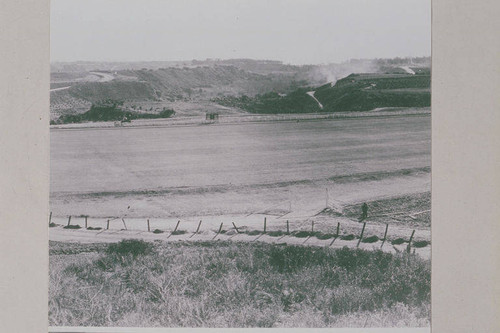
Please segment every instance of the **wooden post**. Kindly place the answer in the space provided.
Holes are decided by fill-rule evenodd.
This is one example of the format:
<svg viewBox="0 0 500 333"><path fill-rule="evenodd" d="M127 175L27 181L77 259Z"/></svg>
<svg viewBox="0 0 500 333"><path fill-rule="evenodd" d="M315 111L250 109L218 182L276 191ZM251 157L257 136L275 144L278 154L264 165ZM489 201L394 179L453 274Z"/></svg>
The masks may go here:
<svg viewBox="0 0 500 333"><path fill-rule="evenodd" d="M407 252L410 253L411 245L412 241L414 236L415 230L413 230L409 240L409 243L407 247Z"/></svg>
<svg viewBox="0 0 500 333"><path fill-rule="evenodd" d="M360 236L359 240L357 244L357 246L358 248L363 237L364 232L366 224L366 222L364 222Z"/></svg>
<svg viewBox="0 0 500 333"><path fill-rule="evenodd" d="M71 214L68 219L67 227L68 225L69 227L71 220Z"/></svg>
<svg viewBox="0 0 500 333"><path fill-rule="evenodd" d="M264 226L263 233L266 233L266 227L267 219L265 216L264 221Z"/></svg>
<svg viewBox="0 0 500 333"><path fill-rule="evenodd" d="M125 230L127 230L127 227L123 218L120 220L122 220Z"/></svg>
<svg viewBox="0 0 500 333"><path fill-rule="evenodd" d="M109 228L109 224L110 220L108 218L107 223L106 229L108 230Z"/></svg>
<svg viewBox="0 0 500 333"><path fill-rule="evenodd" d="M147 220L147 224L148 232L150 232L150 222L148 218Z"/></svg>
<svg viewBox="0 0 500 333"><path fill-rule="evenodd" d="M222 230L223 224L222 222L218 231L214 237L212 238L214 239L219 235Z"/></svg>
<svg viewBox="0 0 500 333"><path fill-rule="evenodd" d="M314 221L311 221L311 233L315 232L314 231Z"/></svg>
<svg viewBox="0 0 500 333"><path fill-rule="evenodd" d="M88 216L85 216L85 229L89 228L88 227Z"/></svg>
<svg viewBox="0 0 500 333"><path fill-rule="evenodd" d="M172 233L175 233L176 232L178 227L180 223L180 220L178 220L178 221L175 228L174 229Z"/></svg>
<svg viewBox="0 0 500 333"><path fill-rule="evenodd" d="M49 218L49 226L51 223L52 211L51 213L50 211Z"/></svg>
<svg viewBox="0 0 500 333"><path fill-rule="evenodd" d="M202 221L203 220L200 220L197 228L195 234L197 234L199 232Z"/></svg>
<svg viewBox="0 0 500 333"><path fill-rule="evenodd" d="M383 240L381 245L381 249L382 248L386 240L388 229L388 225L386 222L386 226L384 235Z"/></svg>
<svg viewBox="0 0 500 333"><path fill-rule="evenodd" d="M338 222L336 232L336 237L340 236L339 235L340 229L340 222Z"/></svg>
<svg viewBox="0 0 500 333"><path fill-rule="evenodd" d="M287 234L289 234L289 222L287 219L286 223L287 227Z"/></svg>
<svg viewBox="0 0 500 333"><path fill-rule="evenodd" d="M238 234L239 233L240 233L237 227L233 221L232 223L234 227Z"/></svg>

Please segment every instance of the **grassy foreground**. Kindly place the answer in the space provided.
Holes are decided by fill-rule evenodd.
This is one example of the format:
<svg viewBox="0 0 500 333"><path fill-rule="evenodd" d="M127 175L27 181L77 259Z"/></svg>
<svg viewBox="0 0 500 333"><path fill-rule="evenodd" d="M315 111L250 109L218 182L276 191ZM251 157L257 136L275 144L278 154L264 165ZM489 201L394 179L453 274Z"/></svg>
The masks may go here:
<svg viewBox="0 0 500 333"><path fill-rule="evenodd" d="M148 243L129 239L116 244L91 244L87 245L50 243L49 321L51 326L91 326L234 327L402 327L428 326L430 315L430 262L410 254L396 254L347 249L314 248L256 243L211 242Z"/></svg>

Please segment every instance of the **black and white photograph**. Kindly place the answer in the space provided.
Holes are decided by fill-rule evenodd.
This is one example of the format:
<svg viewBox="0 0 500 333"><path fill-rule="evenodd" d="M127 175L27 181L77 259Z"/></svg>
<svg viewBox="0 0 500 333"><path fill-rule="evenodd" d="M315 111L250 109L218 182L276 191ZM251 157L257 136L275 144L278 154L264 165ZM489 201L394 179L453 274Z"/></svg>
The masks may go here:
<svg viewBox="0 0 500 333"><path fill-rule="evenodd" d="M121 328L420 328L431 329L431 33L431 0L50 0L50 120L50 213L46 222L49 236L48 325L55 331L80 327Z"/></svg>

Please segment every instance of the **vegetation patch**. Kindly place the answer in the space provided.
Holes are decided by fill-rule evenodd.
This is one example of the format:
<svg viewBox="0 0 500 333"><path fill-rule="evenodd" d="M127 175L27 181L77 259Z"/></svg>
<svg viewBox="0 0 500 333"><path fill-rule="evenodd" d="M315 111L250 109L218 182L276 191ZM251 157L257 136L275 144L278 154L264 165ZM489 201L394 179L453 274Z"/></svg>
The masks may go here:
<svg viewBox="0 0 500 333"><path fill-rule="evenodd" d="M98 103L92 104L90 110L81 114L69 114L63 115L56 121L51 124L79 123L84 122L113 121L130 122L131 120L138 119L146 119L169 118L176 113L173 110L165 108L158 113L151 113L130 111L122 107L123 101L105 100Z"/></svg>
<svg viewBox="0 0 500 333"><path fill-rule="evenodd" d="M163 231L159 229L155 229L154 231L153 229L153 233L158 234L160 234L164 232L165 231Z"/></svg>
<svg viewBox="0 0 500 333"><path fill-rule="evenodd" d="M88 227L87 230L102 230L102 228L100 227Z"/></svg>
<svg viewBox="0 0 500 333"><path fill-rule="evenodd" d="M398 245L402 244L406 242L406 240L402 238L398 238L391 241L392 246L393 245Z"/></svg>
<svg viewBox="0 0 500 333"><path fill-rule="evenodd" d="M428 246L430 243L431 242L424 240L420 240L422 241L415 241L412 243L413 247L418 248L420 248Z"/></svg>
<svg viewBox="0 0 500 333"><path fill-rule="evenodd" d="M153 247L151 243L141 240L131 239L127 239L114 244L110 244L106 250L106 254L113 254L126 255L130 254L133 256L143 255L151 253Z"/></svg>
<svg viewBox="0 0 500 333"><path fill-rule="evenodd" d="M52 221L49 225L49 227L52 227L50 228L55 227L59 225L53 222Z"/></svg>
<svg viewBox="0 0 500 333"><path fill-rule="evenodd" d="M373 319L375 315L382 316L383 326L428 326L430 313L430 262L410 253L395 254L346 248L340 249L283 246L261 243L201 242L148 243L129 239L89 255L78 254L50 256L49 319L51 326L102 326L215 327L293 327L300 323L321 327L354 325L379 326L381 322ZM77 245L97 250L93 244ZM51 251L58 245L51 243Z"/></svg>
<svg viewBox="0 0 500 333"><path fill-rule="evenodd" d="M82 228L78 225L67 225L62 228L66 229L80 229Z"/></svg>
<svg viewBox="0 0 500 333"><path fill-rule="evenodd" d="M343 240L347 240L347 241L356 239L356 236L352 234L347 234L349 235L344 235L340 236L340 239Z"/></svg>
<svg viewBox="0 0 500 333"><path fill-rule="evenodd" d="M374 243L378 241L379 241L379 237L375 235L368 237L362 239L362 242L365 243Z"/></svg>
<svg viewBox="0 0 500 333"><path fill-rule="evenodd" d="M267 236L268 235L272 237L279 237L287 234L285 233L287 232L279 231L269 231L271 232L267 232Z"/></svg>
<svg viewBox="0 0 500 333"><path fill-rule="evenodd" d="M182 235L187 233L187 231L185 230L178 230L174 231L170 234L173 235Z"/></svg>

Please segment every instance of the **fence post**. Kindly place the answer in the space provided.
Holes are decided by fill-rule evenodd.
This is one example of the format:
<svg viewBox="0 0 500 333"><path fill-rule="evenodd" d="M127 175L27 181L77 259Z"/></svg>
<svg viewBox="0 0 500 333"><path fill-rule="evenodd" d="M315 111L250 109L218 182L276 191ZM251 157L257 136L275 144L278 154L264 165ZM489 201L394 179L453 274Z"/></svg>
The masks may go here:
<svg viewBox="0 0 500 333"><path fill-rule="evenodd" d="M336 237L340 236L339 235L340 229L340 222L338 222L336 232Z"/></svg>
<svg viewBox="0 0 500 333"><path fill-rule="evenodd" d="M126 231L127 229L127 227L123 218L121 219L125 228Z"/></svg>
<svg viewBox="0 0 500 333"><path fill-rule="evenodd" d="M357 246L358 248L363 237L364 232L366 224L366 222L364 222L360 236L359 240L357 244Z"/></svg>
<svg viewBox="0 0 500 333"><path fill-rule="evenodd" d="M286 223L287 227L287 234L291 233L289 231L289 222L287 219Z"/></svg>
<svg viewBox="0 0 500 333"><path fill-rule="evenodd" d="M384 234L383 241L381 245L381 249L385 243L387 235L388 229L388 224L386 223L385 233Z"/></svg>
<svg viewBox="0 0 500 333"><path fill-rule="evenodd" d="M202 221L203 220L200 220L197 228L195 233L197 234L199 232Z"/></svg>
<svg viewBox="0 0 500 333"><path fill-rule="evenodd" d="M267 219L265 216L264 221L264 226L263 233L266 233L266 227Z"/></svg>
<svg viewBox="0 0 500 333"><path fill-rule="evenodd" d="M410 253L411 245L412 241L414 236L415 230L413 230L409 240L409 243L407 247L407 252Z"/></svg>
<svg viewBox="0 0 500 333"><path fill-rule="evenodd" d="M237 227L233 221L232 223L237 233L240 233Z"/></svg>
<svg viewBox="0 0 500 333"><path fill-rule="evenodd" d="M149 233L150 231L150 222L148 218L147 220L147 227Z"/></svg>
<svg viewBox="0 0 500 333"><path fill-rule="evenodd" d="M174 229L172 233L175 233L176 232L178 227L180 223L180 220L178 220L178 221L175 228Z"/></svg>
<svg viewBox="0 0 500 333"><path fill-rule="evenodd" d="M311 221L311 233L315 232L314 231L314 221Z"/></svg>
<svg viewBox="0 0 500 333"><path fill-rule="evenodd" d="M214 239L219 235L222 230L223 224L222 222L217 233L216 234L213 238Z"/></svg>
<svg viewBox="0 0 500 333"><path fill-rule="evenodd" d="M87 219L88 221L88 216L85 216L85 229L89 228L88 227L88 222Z"/></svg>
<svg viewBox="0 0 500 333"><path fill-rule="evenodd" d="M69 227L71 220L71 214L68 219L67 227L68 225Z"/></svg>
<svg viewBox="0 0 500 333"><path fill-rule="evenodd" d="M107 226L106 228L108 231L109 227L109 223L110 221L108 218L107 222Z"/></svg>
<svg viewBox="0 0 500 333"><path fill-rule="evenodd" d="M51 213L50 211L49 218L49 226L51 223L52 211Z"/></svg>

